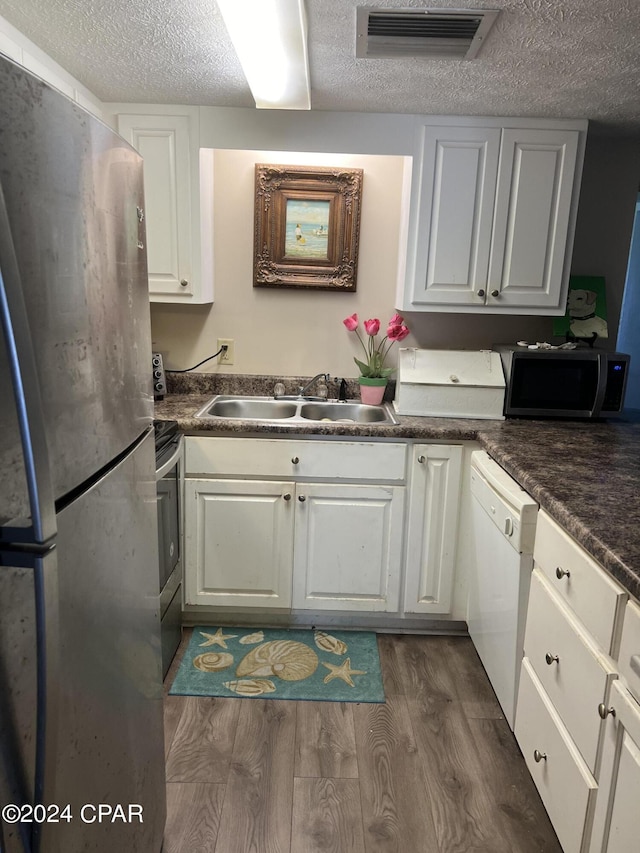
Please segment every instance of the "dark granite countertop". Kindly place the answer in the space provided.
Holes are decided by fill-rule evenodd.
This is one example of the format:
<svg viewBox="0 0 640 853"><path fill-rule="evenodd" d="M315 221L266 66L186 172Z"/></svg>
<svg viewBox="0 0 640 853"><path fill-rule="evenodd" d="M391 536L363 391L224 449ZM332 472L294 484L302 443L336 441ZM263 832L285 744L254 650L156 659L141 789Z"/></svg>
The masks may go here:
<svg viewBox="0 0 640 853"><path fill-rule="evenodd" d="M192 393L171 394L156 404L156 418L177 420L184 433L239 435L327 435L364 438L369 437L448 441L475 440L635 598L640 600L640 423L524 420L491 421L398 416L399 425L367 425L336 423L285 424L276 422L260 423L237 420L195 418L195 414L214 393L231 393L228 389L205 392L203 387L192 386ZM240 393L261 393L253 388Z"/></svg>

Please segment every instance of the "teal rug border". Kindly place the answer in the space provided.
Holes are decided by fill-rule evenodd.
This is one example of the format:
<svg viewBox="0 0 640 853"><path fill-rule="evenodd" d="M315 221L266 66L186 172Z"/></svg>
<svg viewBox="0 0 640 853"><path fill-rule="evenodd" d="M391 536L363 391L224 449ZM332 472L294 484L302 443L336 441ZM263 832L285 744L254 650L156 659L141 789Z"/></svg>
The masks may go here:
<svg viewBox="0 0 640 853"><path fill-rule="evenodd" d="M169 695L235 698L281 699L313 701L372 703L383 704L385 700L376 633L367 631L336 631L320 629L267 629L239 627L195 626L188 645L169 691ZM276 677L268 677L276 687L275 691L252 696L241 695L225 687L224 683L238 679L235 670L242 657L263 642L281 639L302 642L310 646L318 656L318 667L311 677L298 681L286 681ZM202 672L193 665L193 658L207 652L218 652L232 654L235 662L222 672ZM314 637L316 630L320 630L347 645L347 651L342 655L317 647ZM335 671L330 667L337 668L344 664L349 657L351 671L360 670L366 672L367 678L354 673L351 677L353 687L335 675L326 685L323 680ZM263 641L247 645L239 643L240 638L254 634L262 630L265 636ZM225 638L226 649L218 643L202 646L208 641L202 634L216 635L219 630Z"/></svg>

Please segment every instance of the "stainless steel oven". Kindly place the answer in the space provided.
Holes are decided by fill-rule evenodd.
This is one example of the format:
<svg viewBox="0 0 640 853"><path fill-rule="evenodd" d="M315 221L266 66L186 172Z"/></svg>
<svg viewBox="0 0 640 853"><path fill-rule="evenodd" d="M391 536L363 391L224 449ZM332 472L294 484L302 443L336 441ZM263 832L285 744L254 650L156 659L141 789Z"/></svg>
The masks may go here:
<svg viewBox="0 0 640 853"><path fill-rule="evenodd" d="M167 671L181 640L182 594L182 540L181 533L182 523L181 488L183 440L175 421L156 421L154 425L156 438L156 464L160 603L163 676Z"/></svg>

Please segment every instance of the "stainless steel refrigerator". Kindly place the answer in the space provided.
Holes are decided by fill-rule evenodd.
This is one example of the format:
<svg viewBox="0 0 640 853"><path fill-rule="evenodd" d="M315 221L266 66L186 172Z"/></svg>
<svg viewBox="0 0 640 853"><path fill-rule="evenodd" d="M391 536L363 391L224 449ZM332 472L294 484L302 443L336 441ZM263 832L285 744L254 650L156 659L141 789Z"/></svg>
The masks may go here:
<svg viewBox="0 0 640 853"><path fill-rule="evenodd" d="M150 366L151 352L141 159L127 143L80 107L13 63L0 57L0 806L4 808L0 839L1 853L157 853L161 849L165 812L155 467Z"/></svg>

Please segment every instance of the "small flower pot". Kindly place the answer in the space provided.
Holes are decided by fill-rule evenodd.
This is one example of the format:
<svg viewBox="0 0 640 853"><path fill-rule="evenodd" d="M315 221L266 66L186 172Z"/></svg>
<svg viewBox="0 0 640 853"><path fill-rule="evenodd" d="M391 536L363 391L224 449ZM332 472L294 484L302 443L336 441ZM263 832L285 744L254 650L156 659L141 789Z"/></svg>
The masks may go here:
<svg viewBox="0 0 640 853"><path fill-rule="evenodd" d="M362 403L372 405L381 405L388 380L385 378L373 378L360 376L358 381L360 386L360 394Z"/></svg>

